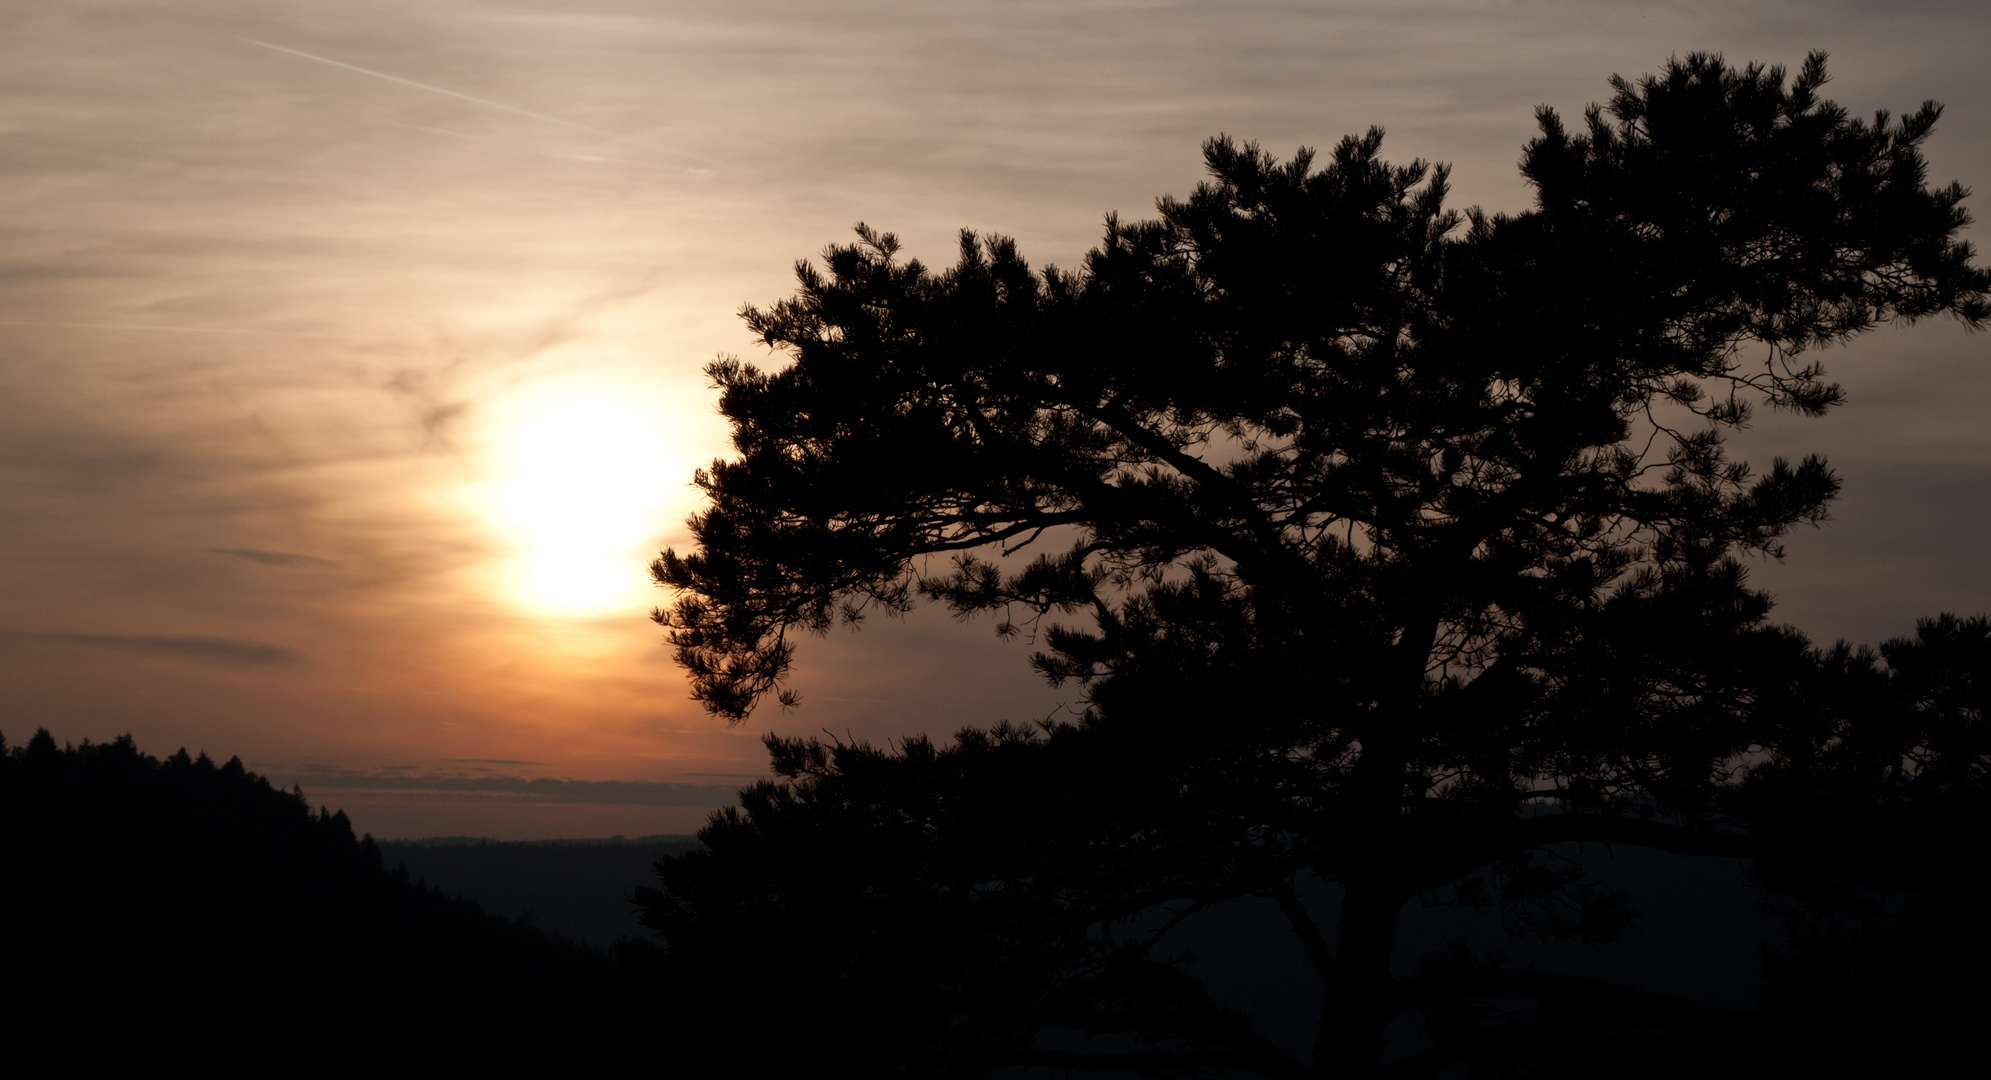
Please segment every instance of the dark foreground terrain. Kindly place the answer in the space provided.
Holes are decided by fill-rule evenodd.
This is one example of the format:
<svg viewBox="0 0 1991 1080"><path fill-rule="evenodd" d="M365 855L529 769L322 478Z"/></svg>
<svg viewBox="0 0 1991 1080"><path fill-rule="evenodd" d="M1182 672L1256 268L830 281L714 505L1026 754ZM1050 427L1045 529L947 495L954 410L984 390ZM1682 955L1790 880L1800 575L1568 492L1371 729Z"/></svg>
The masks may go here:
<svg viewBox="0 0 1991 1080"><path fill-rule="evenodd" d="M6 969L12 1032L63 1049L80 1069L144 1069L192 1055L207 1075L245 1074L595 1076L659 1071L675 1076L762 1076L799 1049L782 1043L791 1023L757 1000L724 1000L736 1030L690 1027L679 999L704 989L671 982L629 897L654 879L653 862L698 846L689 836L524 843L455 838L379 843L355 835L343 814L311 809L301 792L277 790L239 764L177 753L163 760L141 753L129 738L62 748L40 732L24 746L0 746L0 911L11 936ZM1963 958L1984 956L1981 934L1958 939L1952 914L1888 924L1846 946L1796 955L1741 861L1576 848L1600 886L1624 890L1641 916L1622 940L1601 950L1516 943L1496 912L1435 905L1408 910L1397 949L1405 965L1462 941L1522 969L1556 969L1745 1013L1773 1026L1823 1055L1855 1035L1925 1028L1935 1044L1954 1043L1981 993L1939 994L1946 1008L1930 1008L1929 975L1947 965L1937 939ZM1162 951L1275 1042L1302 1053L1322 994L1271 898L1247 897L1212 908L1170 931ZM1318 883L1301 898L1319 919L1333 918L1337 894ZM743 974L783 982L801 974L792 964ZM850 1037L891 1039L889 1015ZM1390 1033L1393 1046L1414 1048L1424 1036L1410 1029ZM1945 887L1937 895L1962 903L1973 890ZM1787 956L1765 974L1766 945ZM1007 1067L1000 1077L1056 1074Z"/></svg>
<svg viewBox="0 0 1991 1080"><path fill-rule="evenodd" d="M238 763L178 753L163 760L142 753L129 738L60 748L44 732L18 748L0 743L0 913L14 934L8 973L22 1028L65 1041L94 1063L136 1065L187 1039L224 1047L214 1072L249 1072L259 1062L300 1062L305 1072L361 1070L391 1075L476 1069L506 1075L599 1075L628 1066L642 1041L662 1036L676 1044L679 1074L702 1075L707 1054L668 1035L669 1024L642 999L627 939L646 939L629 896L654 880L654 861L693 849L692 836L512 843L464 837L382 842L356 837L343 814L311 809L301 792L277 790ZM1751 1008L1761 981L1756 945L1766 934L1739 866L1623 852L1596 865L1647 913L1629 939L1609 952L1525 957L1733 1008ZM1270 902L1244 899L1184 924L1170 941L1225 1004L1256 1017L1273 1038L1300 1045L1319 1006L1319 991ZM1497 923L1446 908L1426 908L1406 921L1404 955L1415 956L1462 937L1493 948L1504 944ZM1324 888L1309 899L1326 913L1336 901ZM751 1075L751 1048L732 1064Z"/></svg>
<svg viewBox="0 0 1991 1080"><path fill-rule="evenodd" d="M232 759L225 764L180 752L163 760L141 753L130 739L61 748L43 731L22 747L0 750L0 913L10 935L6 974L10 1032L64 1054L78 1073L181 1062L212 1076L274 1071L290 1074L604 1075L627 1066L635 1040L654 1035L611 956L495 915L387 869L371 839L356 838L344 814L311 810L301 792L277 790Z"/></svg>

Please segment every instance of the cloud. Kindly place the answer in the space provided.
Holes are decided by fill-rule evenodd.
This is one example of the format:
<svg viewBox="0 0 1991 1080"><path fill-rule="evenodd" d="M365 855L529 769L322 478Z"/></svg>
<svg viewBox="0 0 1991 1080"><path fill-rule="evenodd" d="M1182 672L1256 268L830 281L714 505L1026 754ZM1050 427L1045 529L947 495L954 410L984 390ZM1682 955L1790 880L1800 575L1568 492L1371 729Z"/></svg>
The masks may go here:
<svg viewBox="0 0 1991 1080"><path fill-rule="evenodd" d="M300 654L286 647L263 643L199 636L151 636L19 631L0 632L0 638L88 646L239 667L287 665L300 659Z"/></svg>
<svg viewBox="0 0 1991 1080"><path fill-rule="evenodd" d="M214 327L132 323L0 320L0 326L25 328L184 333L201 334L242 334L287 337L338 339L358 339L358 335L336 334L242 327ZM101 276L90 271L70 270L68 276ZM54 275L34 275L39 280ZM0 272L0 280L4 280L6 275Z"/></svg>
<svg viewBox="0 0 1991 1080"><path fill-rule="evenodd" d="M210 553L267 566L282 567L315 566L331 567L338 565L330 560L303 554L241 548L210 548L204 549Z"/></svg>
<svg viewBox="0 0 1991 1080"><path fill-rule="evenodd" d="M371 790L463 796L469 798L520 798L549 803L710 808L730 804L737 798L738 785L692 784L644 781L598 781L507 776L468 776L329 769L286 772L258 769L279 786L299 785L313 795L325 791Z"/></svg>

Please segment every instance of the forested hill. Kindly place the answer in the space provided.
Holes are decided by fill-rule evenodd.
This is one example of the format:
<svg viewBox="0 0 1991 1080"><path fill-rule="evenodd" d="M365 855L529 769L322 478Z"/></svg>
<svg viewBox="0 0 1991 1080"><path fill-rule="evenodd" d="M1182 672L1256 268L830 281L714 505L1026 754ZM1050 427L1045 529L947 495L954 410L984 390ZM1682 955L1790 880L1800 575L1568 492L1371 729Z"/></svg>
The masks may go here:
<svg viewBox="0 0 1991 1080"><path fill-rule="evenodd" d="M640 1010L608 956L499 917L386 869L374 842L356 837L343 813L313 812L301 792L277 790L233 759L224 764L181 751L163 760L141 753L130 738L60 748L44 730L22 747L0 746L0 914L7 928L12 1028L88 1056L93 1063L155 1061L170 1046L198 1054L205 1071L428 1071L593 1075L623 1062L619 1048L640 1025Z"/></svg>

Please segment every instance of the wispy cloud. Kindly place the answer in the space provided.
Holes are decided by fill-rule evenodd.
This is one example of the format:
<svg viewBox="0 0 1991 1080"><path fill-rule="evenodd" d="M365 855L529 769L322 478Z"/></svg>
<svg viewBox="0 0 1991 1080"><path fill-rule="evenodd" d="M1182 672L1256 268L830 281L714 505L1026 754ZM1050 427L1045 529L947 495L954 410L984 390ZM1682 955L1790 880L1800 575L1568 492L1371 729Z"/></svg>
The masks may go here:
<svg viewBox="0 0 1991 1080"><path fill-rule="evenodd" d="M350 340L358 339L359 335L277 330L247 327L218 327L131 323L0 320L0 326L28 328L64 329L204 334L237 334Z"/></svg>
<svg viewBox="0 0 1991 1080"><path fill-rule="evenodd" d="M207 552L225 557L267 566L290 568L308 566L332 567L338 565L330 560L314 556L294 553L242 548L206 548Z"/></svg>
<svg viewBox="0 0 1991 1080"><path fill-rule="evenodd" d="M23 631L0 631L0 639L43 642L118 650L239 667L272 666L292 663L300 659L300 654L286 647L264 643L200 636L155 636Z"/></svg>

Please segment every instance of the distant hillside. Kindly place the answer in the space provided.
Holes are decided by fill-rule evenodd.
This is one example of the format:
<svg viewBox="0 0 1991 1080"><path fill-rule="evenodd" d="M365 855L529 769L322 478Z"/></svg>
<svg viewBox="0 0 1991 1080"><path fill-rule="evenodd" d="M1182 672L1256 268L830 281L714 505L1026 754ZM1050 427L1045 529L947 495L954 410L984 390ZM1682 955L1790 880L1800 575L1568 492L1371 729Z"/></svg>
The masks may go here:
<svg viewBox="0 0 1991 1080"><path fill-rule="evenodd" d="M698 845L694 836L657 835L634 838L509 842L462 837L377 842L384 866L405 868L410 879L436 887L447 895L475 900L485 911L523 922L572 941L603 949L611 948L618 938L648 936L637 922L628 898L637 886L655 886L654 861L661 856L684 853Z"/></svg>
<svg viewBox="0 0 1991 1080"><path fill-rule="evenodd" d="M180 752L162 761L140 752L129 738L59 748L44 730L23 747L0 747L0 918L7 929L8 1030L89 1065L149 1066L186 1057L204 1074L283 1073L602 1075L626 1063L620 1049L641 1026L642 1013L608 956L496 916L386 870L373 842L356 838L343 814L311 811L302 793L277 790L232 759L224 765Z"/></svg>

